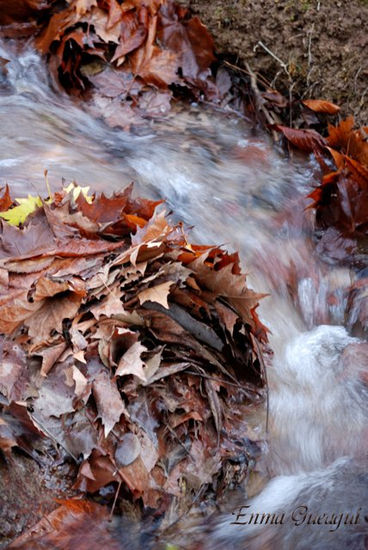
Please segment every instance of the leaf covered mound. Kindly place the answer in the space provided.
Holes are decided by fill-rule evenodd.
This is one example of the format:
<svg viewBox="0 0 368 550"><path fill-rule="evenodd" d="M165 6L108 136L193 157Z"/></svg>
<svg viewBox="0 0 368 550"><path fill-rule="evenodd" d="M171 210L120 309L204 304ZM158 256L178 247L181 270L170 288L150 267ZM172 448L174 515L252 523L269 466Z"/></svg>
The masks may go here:
<svg viewBox="0 0 368 550"><path fill-rule="evenodd" d="M245 276L241 274L238 256L216 247L190 245L181 224L171 225L163 212L155 212L159 202L133 197L130 187L110 197L104 195L89 197L78 188L62 191L45 200L33 201L24 223L16 227L14 211L23 215L27 202L21 203L22 211L13 203L7 188L1 200L0 237L0 324L2 355L0 370L0 448L7 454L15 446L42 461L42 442L50 440L79 465L74 487L83 493L96 494L104 487L123 487L121 494L141 510L149 508L163 514L177 497L190 505L195 494L209 492L216 497L230 481L237 483L246 475L251 448L244 418L250 406L262 400L263 377L260 354L267 337L255 311L260 296L247 288Z"/></svg>
<svg viewBox="0 0 368 550"><path fill-rule="evenodd" d="M37 38L36 46L42 54L47 54L50 71L54 78L54 82L72 94L90 99L91 107L95 115L102 116L110 126L128 127L132 123L139 123L141 116L159 117L169 112L171 99L175 96L187 96L198 99L202 95L209 99L218 99L219 92L212 77L211 66L215 60L213 39L198 17L191 17L189 11L172 0L126 0L122 3L115 0L70 0L65 7L51 16L47 25Z"/></svg>

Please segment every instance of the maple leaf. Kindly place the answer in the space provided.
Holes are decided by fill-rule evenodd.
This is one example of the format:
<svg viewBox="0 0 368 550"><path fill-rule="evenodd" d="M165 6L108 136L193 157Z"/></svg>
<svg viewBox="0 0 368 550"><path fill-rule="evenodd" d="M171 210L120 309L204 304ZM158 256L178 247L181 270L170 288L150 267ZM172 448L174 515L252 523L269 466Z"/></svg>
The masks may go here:
<svg viewBox="0 0 368 550"><path fill-rule="evenodd" d="M173 281L168 281L152 287L150 287L145 290L141 291L138 295L139 302L142 304L148 301L155 302L161 304L164 308L169 309L168 300L168 294L169 296L171 286L176 283Z"/></svg>
<svg viewBox="0 0 368 550"><path fill-rule="evenodd" d="M160 42L167 48L178 56L178 65L181 69L183 77L186 82L190 82L200 87L200 79L206 80L210 73L210 67L215 59L214 52L214 42L212 37L198 17L194 17L187 19L178 17L178 11L173 3L168 3L161 8L159 15L159 29L158 34Z"/></svg>
<svg viewBox="0 0 368 550"><path fill-rule="evenodd" d="M10 225L18 226L24 223L28 216L38 208L42 206L42 201L39 196L35 197L28 194L28 198L18 198L14 199L20 204L10 209L5 212L0 212L0 216L7 221Z"/></svg>
<svg viewBox="0 0 368 550"><path fill-rule="evenodd" d="M75 199L72 190L59 192L28 217L22 230L1 221L0 245L4 256L0 271L0 331L9 332L22 324L26 329L9 335L9 346L17 342L22 357L5 352L0 373L0 388L5 398L31 403L34 410L27 412L29 422L77 461L81 454L84 458L74 487L82 491L94 492L116 480L125 485L125 493L141 500L144 506L158 509L163 496L182 495L180 480L187 475L189 491L221 475L225 459L217 451L219 441L224 448L232 449L242 433L234 428L232 410L224 412L224 396L240 408L242 399L241 389L245 383L248 396L264 383L260 371L257 345L249 343L266 333L254 311L259 296L247 289L237 254L228 254L220 248L190 245L180 225L170 226L163 213L153 215L157 202L132 197L131 187L112 197L95 196L88 202L81 192ZM162 456L175 456L189 440L200 464L194 465L187 457L166 472L157 464ZM1 444L9 452L18 440L7 424ZM119 243L104 239L102 233L112 228L121 240L121 231L129 231ZM66 534L52 530L53 541ZM171 427L173 437L166 437L167 425ZM252 373L250 382L245 382L248 372ZM77 236L80 232L90 233L84 237Z"/></svg>
<svg viewBox="0 0 368 550"><path fill-rule="evenodd" d="M90 189L90 186L86 186L82 187L72 182L68 186L64 187L62 191L67 194L69 193L73 194L72 195L75 202L81 194L82 195L88 204L93 202L93 197L88 194Z"/></svg>
<svg viewBox="0 0 368 550"><path fill-rule="evenodd" d="M34 342L46 342L49 340L51 331L62 332L62 326L63 320L67 318L72 319L76 314L79 309L82 300L81 296L71 292L66 296L49 298L40 303L42 305L37 310L27 317L24 322L28 329L28 333ZM33 305L38 304L36 301Z"/></svg>

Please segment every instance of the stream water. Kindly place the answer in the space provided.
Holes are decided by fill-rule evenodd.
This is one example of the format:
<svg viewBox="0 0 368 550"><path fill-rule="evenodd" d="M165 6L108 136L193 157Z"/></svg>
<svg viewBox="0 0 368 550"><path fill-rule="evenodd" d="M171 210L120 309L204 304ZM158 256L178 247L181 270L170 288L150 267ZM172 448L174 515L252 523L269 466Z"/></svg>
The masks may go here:
<svg viewBox="0 0 368 550"><path fill-rule="evenodd" d="M110 129L77 106L69 97L52 92L43 60L27 46L20 52L10 43L0 43L0 57L8 59L7 74L0 77L0 184L9 183L13 196L45 192L44 169L48 170L51 187L57 190L63 178L109 193L135 180L136 192L146 196L165 197L174 217L193 227L192 235L194 242L223 244L231 250L238 249L250 284L257 291L271 293L262 302L259 310L262 320L270 329L270 345L274 352L273 362L268 368L270 433L267 453L260 467L265 477L272 478L244 511L248 516L238 519L248 525L231 524L235 516L220 516L208 541L209 549L224 548L230 543L239 548L309 549L314 548L364 548L364 537L368 532L366 497L368 493L368 479L364 472L367 456L368 391L360 376L367 365L366 344L350 333L346 315L346 289L354 279L354 272L323 263L314 252L310 229L312 212L304 210L309 201L305 198L315 181L316 167L311 159L287 159L277 152L266 135L253 129L250 122L232 113L220 112L196 105L178 108L164 121L149 122L133 133ZM285 513L284 525L257 525L250 517L251 510L262 514ZM299 518L299 525L292 512L300 506L315 514L328 514L320 522ZM344 520L326 523L331 514L356 514L360 508L360 516L353 526ZM263 438L265 419L262 413L255 428Z"/></svg>

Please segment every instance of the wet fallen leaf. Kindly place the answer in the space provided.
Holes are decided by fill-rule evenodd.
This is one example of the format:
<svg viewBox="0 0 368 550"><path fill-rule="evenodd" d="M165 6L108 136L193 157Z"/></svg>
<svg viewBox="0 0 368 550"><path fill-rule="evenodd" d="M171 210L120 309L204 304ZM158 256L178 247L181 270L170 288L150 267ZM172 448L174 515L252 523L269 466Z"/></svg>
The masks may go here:
<svg viewBox="0 0 368 550"><path fill-rule="evenodd" d="M326 146L326 141L319 133L314 130L310 129L295 129L280 125L276 124L271 127L282 133L288 141L297 148L308 153L312 152L316 149Z"/></svg>
<svg viewBox="0 0 368 550"><path fill-rule="evenodd" d="M242 426L234 428L241 407L261 401L262 376L255 339L266 341L266 331L254 311L260 296L247 288L237 254L230 254L220 248L190 244L180 224L172 226L162 212L154 212L160 202L134 197L131 186L110 197L91 194L88 200L82 190L77 197L73 188L55 193L18 227L1 220L0 248L2 259L0 274L0 331L7 336L0 375L0 409L8 416L0 434L0 444L8 454L17 445L31 454L41 438L48 440L80 466L75 482L75 489L103 499L112 507L117 486L122 488L116 498L122 508L128 504L138 517L144 509L152 508L159 517L167 512L173 499L184 498L184 509L190 507L194 492L200 490L217 495L221 492L217 480L228 470L226 449L245 454L246 443L240 444ZM26 545L40 541L67 540L62 520L58 527L21 543ZM34 431L31 437L17 436L16 426L24 420L24 415ZM22 421L13 406L24 408ZM80 9L94 9L88 4L79 4ZM183 496L183 479L188 487Z"/></svg>

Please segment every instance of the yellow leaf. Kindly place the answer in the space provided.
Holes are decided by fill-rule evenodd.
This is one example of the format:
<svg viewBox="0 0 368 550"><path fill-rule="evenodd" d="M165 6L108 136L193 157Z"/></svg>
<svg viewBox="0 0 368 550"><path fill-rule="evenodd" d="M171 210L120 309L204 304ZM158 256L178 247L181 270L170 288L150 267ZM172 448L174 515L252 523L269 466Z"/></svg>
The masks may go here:
<svg viewBox="0 0 368 550"><path fill-rule="evenodd" d="M88 186L82 187L71 182L68 186L63 188L63 190L67 193L71 193L69 192L73 191L73 199L76 200L80 194L81 193L85 198L88 203L92 203L93 201L93 197L89 196L88 194L90 187L91 186Z"/></svg>
<svg viewBox="0 0 368 550"><path fill-rule="evenodd" d="M32 196L30 195L26 198L18 198L14 199L20 204L10 209L5 212L1 212L0 216L4 219L11 225L18 226L24 222L28 216L30 214L35 211L38 207L42 206L42 199L38 196Z"/></svg>

